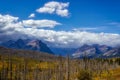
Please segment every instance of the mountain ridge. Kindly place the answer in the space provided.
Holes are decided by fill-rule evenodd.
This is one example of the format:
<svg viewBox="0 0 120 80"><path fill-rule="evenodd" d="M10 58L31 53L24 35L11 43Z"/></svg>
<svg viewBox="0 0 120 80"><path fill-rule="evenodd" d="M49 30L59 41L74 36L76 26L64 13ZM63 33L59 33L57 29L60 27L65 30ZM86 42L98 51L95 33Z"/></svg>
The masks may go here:
<svg viewBox="0 0 120 80"><path fill-rule="evenodd" d="M96 58L99 57L111 57L120 56L120 47L112 47L105 45L101 45L97 44L89 45L86 44L78 48L75 52L74 54L73 52L72 56L75 58L80 58L85 56L88 57Z"/></svg>
<svg viewBox="0 0 120 80"><path fill-rule="evenodd" d="M40 40L32 40L28 39L22 40L24 39L19 39L15 41L11 40L10 40L6 42L1 43L0 46L7 47L8 48L17 49L30 50L36 51L45 52L52 54L54 54L47 45Z"/></svg>
<svg viewBox="0 0 120 80"><path fill-rule="evenodd" d="M85 44L77 48L64 48L52 47L48 47L47 44L44 43L40 40L32 39L28 39L22 40L24 39L19 39L15 41L11 40L10 40L6 42L1 43L0 46L3 46L9 48L18 49L25 50L29 50L41 52L44 52L56 55L66 56L68 53L71 57L76 58L80 58L84 56L90 57L90 58L105 57L113 57L120 56L120 48L119 46L115 47L113 47L105 45L95 44L90 44L92 45Z"/></svg>

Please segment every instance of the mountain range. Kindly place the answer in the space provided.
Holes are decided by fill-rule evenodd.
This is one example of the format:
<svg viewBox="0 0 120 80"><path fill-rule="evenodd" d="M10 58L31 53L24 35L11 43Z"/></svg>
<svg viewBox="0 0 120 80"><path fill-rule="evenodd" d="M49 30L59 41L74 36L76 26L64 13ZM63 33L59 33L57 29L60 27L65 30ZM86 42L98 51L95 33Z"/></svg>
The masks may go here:
<svg viewBox="0 0 120 80"><path fill-rule="evenodd" d="M23 39L19 39L15 41L14 40L10 40L6 42L2 42L0 45L1 46L8 48L17 49L26 50L30 50L34 51L43 52L51 54L58 55L67 56L65 55L70 54L71 57L76 58L81 58L85 56L92 58L105 57L115 57L120 56L120 47L113 47L105 45L101 45L97 44L88 45L86 44L78 48L60 48L52 47L48 47L46 43L45 43L40 40L32 40L28 39L24 40Z"/></svg>
<svg viewBox="0 0 120 80"><path fill-rule="evenodd" d="M6 47L9 48L16 49L29 50L41 52L46 52L47 53L54 54L45 43L44 43L40 40L32 40L28 39L24 40L23 39L19 39L15 41L11 40L10 40L6 42L1 43L0 46Z"/></svg>
<svg viewBox="0 0 120 80"><path fill-rule="evenodd" d="M104 58L109 57L116 57L120 56L120 47L112 47L105 45L101 45L97 44L89 45L86 44L82 46L77 49L72 55L74 58L79 58L83 57L87 56L86 57L94 58L103 57L101 58L106 57Z"/></svg>

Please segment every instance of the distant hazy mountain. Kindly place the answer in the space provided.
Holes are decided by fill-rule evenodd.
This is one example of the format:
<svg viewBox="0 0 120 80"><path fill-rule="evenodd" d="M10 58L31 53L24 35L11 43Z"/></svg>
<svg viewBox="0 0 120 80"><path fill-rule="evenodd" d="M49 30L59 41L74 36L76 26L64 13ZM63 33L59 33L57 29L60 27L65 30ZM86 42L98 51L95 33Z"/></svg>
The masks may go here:
<svg viewBox="0 0 120 80"><path fill-rule="evenodd" d="M93 44L95 45L84 45L77 49L72 55L74 58L80 58L84 56L91 57L91 58L94 57L109 57L120 56L120 48L118 47L113 48L109 46L103 45Z"/></svg>
<svg viewBox="0 0 120 80"><path fill-rule="evenodd" d="M53 53L46 44L39 40L32 40L26 39L28 40L19 39L15 41L11 40L10 40L6 42L1 43L0 45L8 48L19 49L27 50L31 50L43 52L49 53L53 54Z"/></svg>
<svg viewBox="0 0 120 80"><path fill-rule="evenodd" d="M71 55L78 49L72 48L57 48L53 47L55 48L51 47L50 49L57 55L67 56L65 55L69 54Z"/></svg>

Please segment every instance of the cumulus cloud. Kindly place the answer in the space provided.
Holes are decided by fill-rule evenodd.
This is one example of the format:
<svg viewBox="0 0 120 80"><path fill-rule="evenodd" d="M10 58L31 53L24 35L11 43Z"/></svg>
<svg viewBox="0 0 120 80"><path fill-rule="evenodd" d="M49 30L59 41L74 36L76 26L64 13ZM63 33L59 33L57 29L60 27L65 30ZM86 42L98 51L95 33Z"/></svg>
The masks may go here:
<svg viewBox="0 0 120 80"><path fill-rule="evenodd" d="M36 14L32 13L27 17L30 18L34 18L36 16L34 15Z"/></svg>
<svg viewBox="0 0 120 80"><path fill-rule="evenodd" d="M69 15L69 12L67 8L68 8L69 4L69 2L65 3L53 1L52 1L50 2L49 2L45 4L43 5L45 6L38 8L40 9L35 10L39 13L43 13L56 14L60 16L65 17Z"/></svg>
<svg viewBox="0 0 120 80"><path fill-rule="evenodd" d="M23 20L23 25L27 27L41 28L46 27L53 28L58 25L61 25L61 23L59 23L53 20L46 20L48 19L40 20L35 20L32 19L28 20Z"/></svg>
<svg viewBox="0 0 120 80"><path fill-rule="evenodd" d="M23 28L23 27L22 23L18 21L19 18L18 17L14 17L9 15L1 15L0 13L0 41L2 41L10 39L20 39L18 38L22 37L26 35L21 32L23 31L19 32L21 31L16 31L18 30Z"/></svg>
<svg viewBox="0 0 120 80"><path fill-rule="evenodd" d="M2 41L12 39L26 38L26 39L30 38L39 39L45 42L50 46L55 47L71 47L76 48L83 45L84 44L97 44L113 46L120 45L120 34L106 33L95 33L84 31L57 31L51 30L39 29L30 27L26 28L24 26L23 21L19 21L18 19L19 19L18 17L14 17L9 15L0 15L0 41ZM33 26L35 25L31 25L31 23L30 22L30 25Z"/></svg>
<svg viewBox="0 0 120 80"><path fill-rule="evenodd" d="M3 31L8 31L6 32L11 31L12 31L16 28L18 28L22 27L22 23L20 22L18 22L19 17L18 19L18 17L14 17L9 15L1 15L0 13L0 31L5 32Z"/></svg>

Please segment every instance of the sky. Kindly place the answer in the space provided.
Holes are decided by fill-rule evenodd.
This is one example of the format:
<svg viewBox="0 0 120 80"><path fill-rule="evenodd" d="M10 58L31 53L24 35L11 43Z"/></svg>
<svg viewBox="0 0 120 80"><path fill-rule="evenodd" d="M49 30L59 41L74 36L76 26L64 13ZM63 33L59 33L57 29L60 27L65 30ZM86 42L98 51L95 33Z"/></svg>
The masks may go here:
<svg viewBox="0 0 120 80"><path fill-rule="evenodd" d="M15 40L21 38L26 38L39 39L46 43L50 46L55 47L78 47L84 44L97 44L113 46L120 45L120 1L118 0L67 0L19 0L0 0L0 40L1 42L7 40L13 39Z"/></svg>

